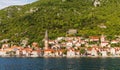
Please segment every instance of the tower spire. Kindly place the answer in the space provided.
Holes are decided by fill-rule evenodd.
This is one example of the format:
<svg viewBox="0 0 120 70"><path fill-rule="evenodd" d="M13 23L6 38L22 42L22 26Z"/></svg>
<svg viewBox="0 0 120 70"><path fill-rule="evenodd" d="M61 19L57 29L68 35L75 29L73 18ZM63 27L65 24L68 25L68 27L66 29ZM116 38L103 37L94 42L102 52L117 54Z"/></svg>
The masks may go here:
<svg viewBox="0 0 120 70"><path fill-rule="evenodd" d="M45 40L48 40L48 30L46 30L45 35Z"/></svg>

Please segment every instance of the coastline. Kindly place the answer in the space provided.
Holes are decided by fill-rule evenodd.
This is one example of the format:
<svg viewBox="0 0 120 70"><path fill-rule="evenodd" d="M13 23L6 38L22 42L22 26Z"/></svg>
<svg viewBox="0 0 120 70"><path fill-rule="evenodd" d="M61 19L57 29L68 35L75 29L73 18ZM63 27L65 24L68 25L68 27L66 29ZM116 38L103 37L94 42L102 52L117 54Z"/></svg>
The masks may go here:
<svg viewBox="0 0 120 70"><path fill-rule="evenodd" d="M119 58L120 56L40 56L36 57L28 56L0 56L0 58L13 58L11 57L20 58Z"/></svg>

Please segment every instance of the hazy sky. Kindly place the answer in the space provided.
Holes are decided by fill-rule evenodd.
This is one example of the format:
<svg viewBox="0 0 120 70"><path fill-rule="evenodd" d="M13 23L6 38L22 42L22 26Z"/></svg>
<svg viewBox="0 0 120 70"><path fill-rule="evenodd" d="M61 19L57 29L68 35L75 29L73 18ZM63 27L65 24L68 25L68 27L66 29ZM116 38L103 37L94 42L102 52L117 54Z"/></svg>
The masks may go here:
<svg viewBox="0 0 120 70"><path fill-rule="evenodd" d="M37 0L0 0L0 9L7 7L11 5L22 5L36 1Z"/></svg>

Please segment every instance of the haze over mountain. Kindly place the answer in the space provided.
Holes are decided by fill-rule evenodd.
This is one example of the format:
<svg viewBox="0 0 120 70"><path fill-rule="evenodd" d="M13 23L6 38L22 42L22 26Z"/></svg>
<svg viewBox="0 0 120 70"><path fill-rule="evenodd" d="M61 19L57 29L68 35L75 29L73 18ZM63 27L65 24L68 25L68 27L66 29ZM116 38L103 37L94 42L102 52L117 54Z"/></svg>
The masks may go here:
<svg viewBox="0 0 120 70"><path fill-rule="evenodd" d="M38 1L31 4L26 5L22 6L12 6L1 10L0 13L0 40L7 38L13 41L15 41L17 42L25 38L29 38L30 42L36 41L37 42L41 42L44 37L45 30L47 29L49 32L49 38L51 39L55 38L59 36L81 36L99 35L104 34L109 36L113 38L114 35L120 35L120 11L120 0L100 0L100 6L99 4L96 8L93 4L95 2L92 0L38 0ZM78 33L74 35L69 35L65 33L70 29L77 29L78 31Z"/></svg>

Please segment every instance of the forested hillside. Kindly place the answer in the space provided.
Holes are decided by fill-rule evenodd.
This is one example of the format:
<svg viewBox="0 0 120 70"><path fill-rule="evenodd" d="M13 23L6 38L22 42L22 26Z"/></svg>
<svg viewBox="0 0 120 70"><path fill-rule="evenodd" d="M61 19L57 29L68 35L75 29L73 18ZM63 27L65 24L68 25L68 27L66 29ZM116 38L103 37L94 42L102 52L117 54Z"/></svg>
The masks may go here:
<svg viewBox="0 0 120 70"><path fill-rule="evenodd" d="M78 33L74 35L77 36L82 36L99 35L104 34L109 36L120 35L120 0L100 0L100 5L96 7L93 5L94 1L95 0L38 0L38 1L31 4L26 5L22 6L14 6L8 7L4 9L0 10L0 40L5 39L10 39L11 41L18 42L23 39L25 38L29 38L30 43L31 42L35 41L41 43L42 40L44 36L45 30L47 29L49 33L49 38L52 39L53 39L59 36L64 36L68 35L65 33L70 29L77 29L78 31Z"/></svg>

